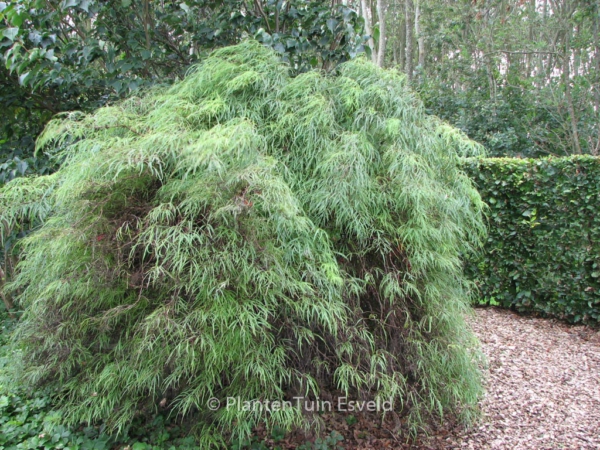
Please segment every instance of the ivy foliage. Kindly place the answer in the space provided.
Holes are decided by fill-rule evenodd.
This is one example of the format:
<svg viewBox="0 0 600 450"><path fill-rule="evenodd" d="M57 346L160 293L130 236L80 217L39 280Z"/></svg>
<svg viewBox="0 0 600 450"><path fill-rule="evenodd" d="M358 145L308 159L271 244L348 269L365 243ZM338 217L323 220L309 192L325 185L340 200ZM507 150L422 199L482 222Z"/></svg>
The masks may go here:
<svg viewBox="0 0 600 450"><path fill-rule="evenodd" d="M288 2L227 0L216 2L200 0L188 0L181 2L152 2L148 0L68 0L60 1L20 0L12 2L0 2L0 58L20 85L35 91L53 87L70 100L102 103L101 96L127 94L142 86L183 76L189 66L205 55L208 50L236 43L247 36L254 36L262 43L272 47L288 61L295 72L303 72L313 67L326 68L364 52L361 20L353 9L337 2L296 0Z"/></svg>
<svg viewBox="0 0 600 450"><path fill-rule="evenodd" d="M314 67L328 70L364 51L361 20L353 9L337 2L295 0L291 1L254 1L227 0L221 1L188 0L181 2L158 2L146 0L19 0L0 3L0 184L23 174L45 174L55 169L55 162L33 156L33 143L49 119L58 112L76 110L91 111L141 89L158 84L168 84L183 77L189 67L203 58L212 49L237 43L249 36L254 36L261 42L277 51L295 73L307 71Z"/></svg>
<svg viewBox="0 0 600 450"><path fill-rule="evenodd" d="M37 159L34 155L35 137L40 134L45 123L52 118L52 113L39 107L33 97L23 88L12 82L3 69L0 68L0 103L2 107L0 114L0 185L19 176L34 174L48 174L52 169L52 165L47 158L41 155Z"/></svg>
<svg viewBox="0 0 600 450"><path fill-rule="evenodd" d="M292 79L275 52L251 40L215 52L172 88L155 90L91 114L71 113L51 121L37 143L41 151L58 152L65 161L55 175L13 180L0 191L0 222L16 224L25 213L44 224L24 239L20 267L9 288L25 312L15 334L21 352L20 376L29 383L60 389L59 408L72 423L105 421L109 430L123 430L133 417L148 414L165 404L176 417L195 417L200 448L223 445L225 437L248 438L255 423L278 427L318 425L318 417L290 407L278 411L225 409L209 410L208 399L282 400L294 395L312 398L336 388L355 398L393 399L397 410L407 412L414 430L430 416L452 411L470 419L481 391L477 342L463 320L469 309L470 283L464 278L460 255L474 250L484 232L481 198L459 164L462 155L479 152L479 147L459 132L427 114L408 88L405 76L359 59L342 64L334 76L311 71ZM26 211L15 204L30 204Z"/></svg>
<svg viewBox="0 0 600 450"><path fill-rule="evenodd" d="M489 206L489 235L480 259L473 260L468 269L472 278L480 281L483 299L487 302L496 301L505 307L557 316L575 322L600 321L600 218L597 211L600 198L600 159L590 156L574 156L565 158L523 159L502 158L475 159L466 164L466 168L477 185L482 196Z"/></svg>

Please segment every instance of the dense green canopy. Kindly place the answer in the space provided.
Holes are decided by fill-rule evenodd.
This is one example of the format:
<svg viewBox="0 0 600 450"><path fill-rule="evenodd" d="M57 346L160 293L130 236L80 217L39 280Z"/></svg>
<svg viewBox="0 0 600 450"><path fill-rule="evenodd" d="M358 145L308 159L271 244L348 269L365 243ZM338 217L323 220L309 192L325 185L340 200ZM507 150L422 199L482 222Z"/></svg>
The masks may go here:
<svg viewBox="0 0 600 450"><path fill-rule="evenodd" d="M417 426L426 415L449 411L471 414L481 390L476 341L463 320L468 311L469 287L462 273L461 254L472 251L483 232L480 196L457 165L462 154L477 152L479 147L455 130L427 114L407 87L405 77L361 59L345 63L331 77L312 71L292 79L274 52L251 41L214 52L182 81L165 90L155 90L90 115L71 113L52 121L38 142L38 147L65 159L60 170L52 176L14 180L0 191L0 220L4 237L26 217L44 220L43 226L26 238L19 272L11 286L25 312L17 332L23 377L32 383L57 387L64 412L73 421L104 421L113 429L124 429L135 415L151 413L164 398L173 414L197 417L201 446L219 442L227 433L248 434L253 423L265 420L268 426L306 425L317 419L292 408L278 412L207 409L209 397L280 400L297 394L313 398L337 388L352 398L393 398L398 411L410 412L411 423Z"/></svg>

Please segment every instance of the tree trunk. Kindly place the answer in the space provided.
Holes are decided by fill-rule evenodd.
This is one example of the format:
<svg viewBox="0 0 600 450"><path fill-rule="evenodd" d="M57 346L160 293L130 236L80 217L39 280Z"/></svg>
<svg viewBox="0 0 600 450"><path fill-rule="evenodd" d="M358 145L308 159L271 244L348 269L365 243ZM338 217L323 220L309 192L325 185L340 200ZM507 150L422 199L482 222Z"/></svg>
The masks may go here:
<svg viewBox="0 0 600 450"><path fill-rule="evenodd" d="M378 62L377 61L377 54L375 49L375 45L374 41L373 36L371 13L371 5L370 0L361 0L361 7L362 15L364 19L365 23L365 31L369 37L368 41L368 45L371 51L371 58L374 63Z"/></svg>
<svg viewBox="0 0 600 450"><path fill-rule="evenodd" d="M397 63L400 70L405 70L406 40L406 27L405 22L402 18L399 23L398 42L398 59ZM404 14L401 15L404 16Z"/></svg>
<svg viewBox="0 0 600 450"><path fill-rule="evenodd" d="M547 58L543 53L538 53L536 60L536 72L535 76L536 82L536 86L539 94L540 93L544 85L545 62ZM547 0L543 0L542 15L542 29L545 29L547 20Z"/></svg>
<svg viewBox="0 0 600 450"><path fill-rule="evenodd" d="M424 38L421 34L420 25L420 0L417 0L415 11L415 32L417 36L418 50L418 65L422 71L425 67L425 45Z"/></svg>
<svg viewBox="0 0 600 450"><path fill-rule="evenodd" d="M528 32L528 38L530 42L534 42L534 24L536 13L536 0L531 0L529 4L528 19L529 23ZM532 53L528 53L525 55L526 59L526 76L531 78L533 69L533 60L534 56Z"/></svg>
<svg viewBox="0 0 600 450"><path fill-rule="evenodd" d="M582 47L578 46L574 49L574 57L573 76L576 77L580 74L581 58L581 48ZM577 38L580 34L580 28L578 24L575 28L575 35Z"/></svg>
<svg viewBox="0 0 600 450"><path fill-rule="evenodd" d="M565 91L565 95L570 118L574 151L577 154L582 154L580 145L578 129L573 102L571 91L570 68L571 53L570 44L571 27L568 27L565 34L565 48L563 62L563 79Z"/></svg>
<svg viewBox="0 0 600 450"><path fill-rule="evenodd" d="M377 63L379 67L383 67L384 63L386 43L385 11L385 8L383 0L377 0L377 9L379 24L379 31L380 29L379 37L378 54L377 59Z"/></svg>
<svg viewBox="0 0 600 450"><path fill-rule="evenodd" d="M412 80L413 76L413 31L414 27L413 18L413 0L405 0L405 17L406 31L405 35L406 39L405 70L409 79Z"/></svg>

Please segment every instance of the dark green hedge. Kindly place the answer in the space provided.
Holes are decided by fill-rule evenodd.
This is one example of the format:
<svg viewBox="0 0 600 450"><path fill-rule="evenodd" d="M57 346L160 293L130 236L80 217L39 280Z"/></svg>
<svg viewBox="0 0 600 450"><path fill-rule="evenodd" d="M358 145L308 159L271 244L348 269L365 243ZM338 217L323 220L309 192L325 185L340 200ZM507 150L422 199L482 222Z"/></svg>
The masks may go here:
<svg viewBox="0 0 600 450"><path fill-rule="evenodd" d="M467 264L467 273L479 284L481 297L485 303L498 302L501 306L548 314L575 322L600 321L600 159L588 155L567 158L525 159L503 158L471 159L466 162L466 169L476 184L484 200L489 206L489 234L484 250L478 259Z"/></svg>

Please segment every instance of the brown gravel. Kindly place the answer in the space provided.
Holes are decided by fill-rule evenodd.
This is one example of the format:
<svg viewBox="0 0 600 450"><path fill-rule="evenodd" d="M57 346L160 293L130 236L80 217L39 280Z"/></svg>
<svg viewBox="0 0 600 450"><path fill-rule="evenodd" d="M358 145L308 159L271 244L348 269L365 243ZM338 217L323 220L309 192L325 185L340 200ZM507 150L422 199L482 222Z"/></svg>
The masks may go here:
<svg viewBox="0 0 600 450"><path fill-rule="evenodd" d="M459 430L441 432L424 442L420 448L515 449L600 449L600 331L582 326L571 326L554 320L524 317L509 311L492 308L477 309L472 325L482 344L482 348L488 359L486 394L481 404L483 413L482 421L471 431Z"/></svg>

